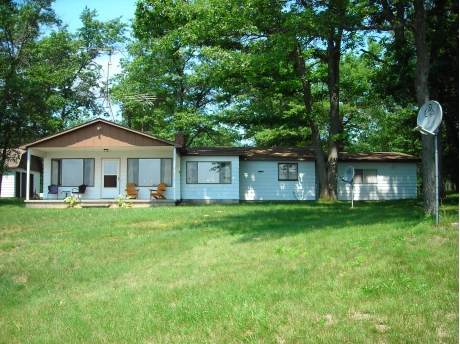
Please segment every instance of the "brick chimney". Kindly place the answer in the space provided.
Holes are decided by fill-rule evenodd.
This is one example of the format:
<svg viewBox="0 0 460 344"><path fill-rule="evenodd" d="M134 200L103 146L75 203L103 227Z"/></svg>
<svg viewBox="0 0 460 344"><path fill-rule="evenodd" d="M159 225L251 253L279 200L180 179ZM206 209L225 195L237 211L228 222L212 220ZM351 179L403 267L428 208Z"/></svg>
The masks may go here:
<svg viewBox="0 0 460 344"><path fill-rule="evenodd" d="M181 145L183 147L185 147L186 141L186 135L183 133L180 132L175 134L175 143Z"/></svg>

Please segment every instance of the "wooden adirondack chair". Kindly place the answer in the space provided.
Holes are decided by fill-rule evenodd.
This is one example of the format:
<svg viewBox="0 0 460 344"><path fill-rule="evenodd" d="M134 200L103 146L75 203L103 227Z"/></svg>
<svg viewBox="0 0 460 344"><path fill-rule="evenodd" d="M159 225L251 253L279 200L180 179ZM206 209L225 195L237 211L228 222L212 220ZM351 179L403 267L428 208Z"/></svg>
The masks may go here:
<svg viewBox="0 0 460 344"><path fill-rule="evenodd" d="M164 183L160 183L157 188L156 190L152 189L150 189L150 200L153 196L156 199L166 199L164 195L163 194L166 188L166 184Z"/></svg>
<svg viewBox="0 0 460 344"><path fill-rule="evenodd" d="M131 197L132 198L136 198L138 197L139 189L136 189L136 185L133 183L128 183L127 182L125 192L126 190L126 195Z"/></svg>

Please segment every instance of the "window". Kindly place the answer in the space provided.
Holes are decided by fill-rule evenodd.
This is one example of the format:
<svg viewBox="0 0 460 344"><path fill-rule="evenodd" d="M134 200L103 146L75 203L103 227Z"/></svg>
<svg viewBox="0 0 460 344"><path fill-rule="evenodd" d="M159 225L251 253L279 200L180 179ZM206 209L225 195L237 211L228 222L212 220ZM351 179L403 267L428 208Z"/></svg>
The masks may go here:
<svg viewBox="0 0 460 344"><path fill-rule="evenodd" d="M187 176L186 175L187 184L203 184L207 183L214 184L231 184L231 162L187 162L186 172Z"/></svg>
<svg viewBox="0 0 460 344"><path fill-rule="evenodd" d="M168 186L172 186L172 159L128 159L127 183L135 183L138 186L156 186L163 181Z"/></svg>
<svg viewBox="0 0 460 344"><path fill-rule="evenodd" d="M94 173L95 159L51 159L51 184L54 184L62 186L78 186L82 184L89 186L94 186Z"/></svg>
<svg viewBox="0 0 460 344"><path fill-rule="evenodd" d="M355 175L352 181L356 184L377 184L377 170L375 169L355 169Z"/></svg>
<svg viewBox="0 0 460 344"><path fill-rule="evenodd" d="M297 181L298 179L298 164L296 163L279 163L278 166L278 180L281 181Z"/></svg>

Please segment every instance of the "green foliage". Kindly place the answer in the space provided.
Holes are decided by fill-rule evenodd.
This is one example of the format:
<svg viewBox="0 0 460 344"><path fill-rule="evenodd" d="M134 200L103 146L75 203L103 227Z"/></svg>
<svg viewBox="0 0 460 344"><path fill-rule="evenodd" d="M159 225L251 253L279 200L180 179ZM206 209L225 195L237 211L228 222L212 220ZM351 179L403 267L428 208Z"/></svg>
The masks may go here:
<svg viewBox="0 0 460 344"><path fill-rule="evenodd" d="M413 7L411 2L396 6L390 3L393 15L393 24L382 8L382 2L343 2L331 8L329 3L304 1L165 1L145 0L138 3L134 25L134 35L140 40L133 44L133 59L128 66L132 69L124 77L121 89L137 93L151 93L157 96L154 109L147 109L139 104L125 117L128 124L157 134L163 128L166 135L178 130L186 131L189 136L195 138L213 133L219 125L242 130L245 139L258 145L305 145L312 144L310 122L317 124L324 149L335 137L346 150L395 150L419 155L419 137L409 129L414 125L416 111L414 73L417 60L413 31L397 26L397 19L413 20ZM454 3L446 1L440 3L427 3L428 35L434 56L455 55L457 43L447 44L445 40L436 38L436 33L451 37L458 37L458 18ZM329 40L334 40L343 47L338 53L343 52L337 84L331 85L328 80L329 66L326 45ZM452 95L457 96L455 80L443 84L439 81L458 77L458 73L449 73L442 61L450 61L445 57L431 61L433 65L443 75L432 82L439 88L446 84ZM331 135L329 93L334 87L340 91L339 126ZM458 128L456 102L447 101L448 118L452 118L448 130L449 140L445 140L446 152L457 151L451 128ZM293 52L298 47L306 72L300 79ZM310 109L305 108L305 91L301 88L304 81L311 87ZM206 106L200 106L203 96L208 100ZM378 35L366 26L382 30ZM206 143L218 143L213 139L204 139ZM239 137L231 134L226 137L230 140ZM126 108L133 106L124 102Z"/></svg>
<svg viewBox="0 0 460 344"><path fill-rule="evenodd" d="M80 120L89 113L93 116L102 116L104 112L97 90L105 89L104 85L100 86L101 68L95 62L102 49L116 49L116 43L124 40L125 25L118 20L112 20L105 23L96 20L97 12L86 9L82 15L83 27L75 34L71 34L66 27L62 27L51 7L52 0L1 2L0 9L0 151L7 152L24 144L55 133ZM2 164L8 159L1 158Z"/></svg>
<svg viewBox="0 0 460 344"><path fill-rule="evenodd" d="M63 200L64 203L68 203L69 207L73 208L74 207L76 206L81 202L80 199L72 195L68 196Z"/></svg>
<svg viewBox="0 0 460 344"><path fill-rule="evenodd" d="M126 202L132 197L124 195L126 196L119 195L119 196L114 199L118 207L123 208L130 207L132 204L132 202Z"/></svg>
<svg viewBox="0 0 460 344"><path fill-rule="evenodd" d="M131 58L122 62L125 71L117 77L117 85L112 89L123 110L123 122L130 127L148 132L171 140L175 132L183 132L188 138L187 145L231 145L240 138L235 129L220 122L213 113L220 105L221 101L213 84L213 79L218 72L209 64L206 52L188 41L188 34L181 29L193 15L193 6L184 1L142 1L137 4L136 19L133 25L133 33L139 39L128 46ZM150 101L138 101L132 97L140 94L148 95L154 98Z"/></svg>
<svg viewBox="0 0 460 344"><path fill-rule="evenodd" d="M458 87L459 83L458 38L458 31L459 27L458 16L458 1L439 1L427 9L427 36L430 48L430 86L432 90L433 99L437 100L441 105L443 109L443 122L441 130L442 135L443 159L445 163L442 168L445 180L451 182L458 192L459 171L458 167L459 163L458 159L459 155L459 141L458 137L459 129Z"/></svg>

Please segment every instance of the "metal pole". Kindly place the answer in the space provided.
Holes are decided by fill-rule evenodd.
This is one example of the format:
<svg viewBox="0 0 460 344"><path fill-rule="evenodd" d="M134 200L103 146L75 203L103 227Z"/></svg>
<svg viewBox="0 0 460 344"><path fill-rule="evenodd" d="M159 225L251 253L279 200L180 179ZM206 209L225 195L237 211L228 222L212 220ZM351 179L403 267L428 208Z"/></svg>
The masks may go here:
<svg viewBox="0 0 460 344"><path fill-rule="evenodd" d="M351 208L354 208L354 203L353 205L354 201L354 184L352 179L351 183L352 199L352 204Z"/></svg>
<svg viewBox="0 0 460 344"><path fill-rule="evenodd" d="M31 170L30 172L31 164L31 150L29 147L27 150L26 170L26 177L27 175L26 181L26 185L22 185L23 189L25 186L26 190L26 194L25 192L26 197L26 201L29 201L30 199L30 176Z"/></svg>
<svg viewBox="0 0 460 344"><path fill-rule="evenodd" d="M436 216L436 226L438 226L439 222L439 194L438 165L438 150L437 137L438 129L436 129L434 139L435 143L435 186L436 190L435 191L435 198L436 210L435 208Z"/></svg>

